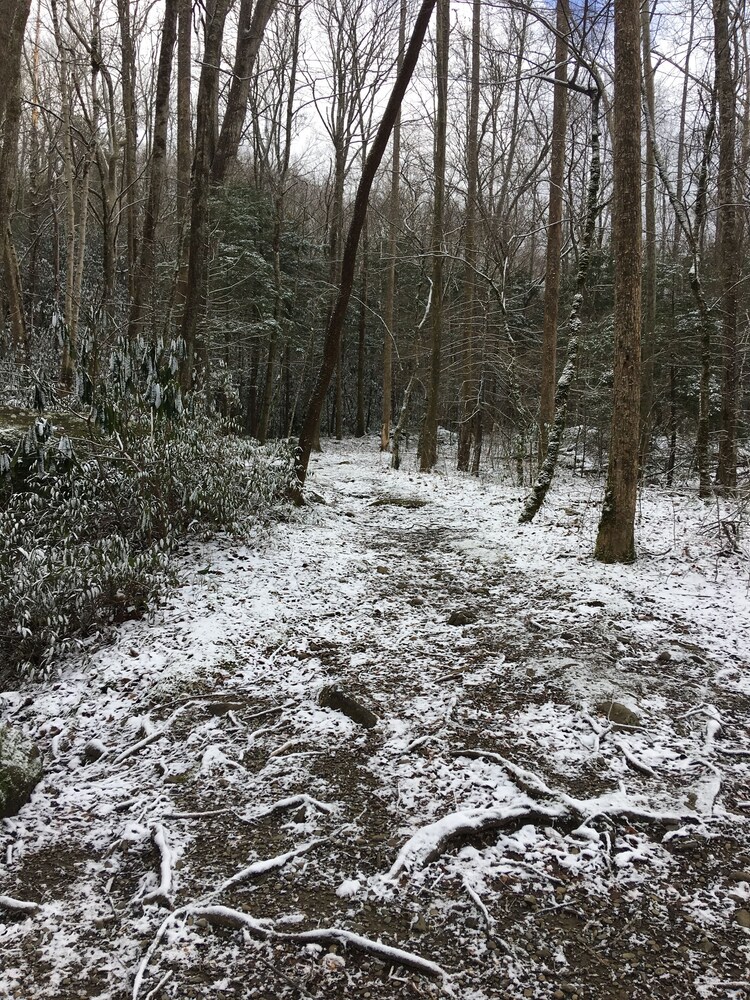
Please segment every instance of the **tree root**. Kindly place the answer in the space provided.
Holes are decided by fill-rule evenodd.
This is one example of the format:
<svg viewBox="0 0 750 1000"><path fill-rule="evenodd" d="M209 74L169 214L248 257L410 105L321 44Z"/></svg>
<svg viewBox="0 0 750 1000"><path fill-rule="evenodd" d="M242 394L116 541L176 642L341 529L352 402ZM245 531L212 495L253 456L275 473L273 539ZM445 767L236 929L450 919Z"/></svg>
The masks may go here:
<svg viewBox="0 0 750 1000"><path fill-rule="evenodd" d="M483 810L478 809L455 812L423 827L414 834L401 849L388 874L392 880L403 871L424 866L442 855L451 844L485 832L528 823L546 823L569 816L569 810L562 805L546 806L531 804L506 805Z"/></svg>
<svg viewBox="0 0 750 1000"><path fill-rule="evenodd" d="M41 908L40 904L33 902L20 900L16 898L6 895L0 895L0 909L2 909L18 915L23 914L30 916L38 912Z"/></svg>
<svg viewBox="0 0 750 1000"><path fill-rule="evenodd" d="M144 895L140 901L144 904L154 903L168 909L172 909L171 895L172 887L172 873L173 855L168 843L166 832L161 824L157 824L152 831L152 840L160 855L160 883L158 888Z"/></svg>
<svg viewBox="0 0 750 1000"><path fill-rule="evenodd" d="M298 932L280 932L266 921L262 921L235 909L222 906L193 906L186 908L187 913L197 918L201 917L213 925L247 930L252 936L262 939L270 939L299 944L315 943L325 946L333 944L348 946L378 959L386 964L397 965L429 977L447 979L446 972L437 964L412 953L354 933L344 929L332 927Z"/></svg>
<svg viewBox="0 0 750 1000"><path fill-rule="evenodd" d="M138 967L134 980L131 1000L137 1000L150 962L169 927L179 918L204 919L210 926L244 930L258 940L271 940L301 945L316 944L327 946L334 944L351 948L373 957L389 965L396 965L433 979L441 979L446 984L449 977L442 967L431 961L415 954L354 933L341 928L331 927L298 932L278 931L271 921L257 918L236 909L219 905L188 904L169 914L161 924Z"/></svg>

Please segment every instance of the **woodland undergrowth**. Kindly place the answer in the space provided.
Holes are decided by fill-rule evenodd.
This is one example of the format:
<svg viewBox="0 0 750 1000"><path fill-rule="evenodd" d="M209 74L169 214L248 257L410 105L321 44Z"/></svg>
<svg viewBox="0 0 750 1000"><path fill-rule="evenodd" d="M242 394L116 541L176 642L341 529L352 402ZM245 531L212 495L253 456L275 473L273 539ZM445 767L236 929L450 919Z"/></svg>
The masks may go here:
<svg viewBox="0 0 750 1000"><path fill-rule="evenodd" d="M84 638L104 638L109 626L151 612L179 578L175 557L188 538L205 538L222 531L244 541L269 522L288 516L286 495L291 473L291 452L284 443L264 446L238 435L232 423L200 414L151 426L146 418L124 441L117 435L105 441L80 442L80 451L68 438L59 439L40 417L26 436L29 468L19 476L19 462L5 464L0 522L0 683L48 676L55 661L79 647Z"/></svg>

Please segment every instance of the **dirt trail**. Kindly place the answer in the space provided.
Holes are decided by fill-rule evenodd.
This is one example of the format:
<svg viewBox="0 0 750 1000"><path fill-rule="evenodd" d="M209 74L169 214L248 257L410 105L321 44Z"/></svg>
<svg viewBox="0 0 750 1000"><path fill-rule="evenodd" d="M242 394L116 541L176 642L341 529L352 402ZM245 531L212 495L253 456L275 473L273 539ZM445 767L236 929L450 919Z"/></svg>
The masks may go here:
<svg viewBox="0 0 750 1000"><path fill-rule="evenodd" d="M546 998L748 997L750 893L749 608L739 557L720 559L701 508L687 500L679 513L657 498L645 505L641 531L655 551L672 550L623 570L597 566L588 556L597 498L584 483L571 482L530 530L516 527L519 491L495 481L389 472L371 443L317 459L311 484L323 500L254 552L218 542L195 549L192 580L154 622L126 625L115 644L31 693L4 695L8 717L37 740L46 755L46 776L29 805L2 829L0 893L42 904L33 916L0 914L0 997L41 998L375 997Z"/></svg>

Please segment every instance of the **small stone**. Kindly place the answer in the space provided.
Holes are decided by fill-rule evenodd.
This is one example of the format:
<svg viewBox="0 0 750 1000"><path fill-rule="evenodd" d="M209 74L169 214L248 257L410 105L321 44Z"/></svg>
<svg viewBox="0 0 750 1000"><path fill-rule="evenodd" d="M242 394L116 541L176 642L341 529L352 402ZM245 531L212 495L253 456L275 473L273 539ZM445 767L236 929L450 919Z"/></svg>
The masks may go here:
<svg viewBox="0 0 750 1000"><path fill-rule="evenodd" d="M737 882L746 882L750 884L750 871L744 870L736 870L729 873L728 878L730 881Z"/></svg>
<svg viewBox="0 0 750 1000"><path fill-rule="evenodd" d="M639 716L623 705L619 703L611 701L606 701L597 705L596 709L598 713L605 716L609 721L614 731L622 729L632 729L640 726L640 720Z"/></svg>
<svg viewBox="0 0 750 1000"><path fill-rule="evenodd" d="M376 572L380 574L388 574L389 571L387 567L383 566L377 566L376 568Z"/></svg>
<svg viewBox="0 0 750 1000"><path fill-rule="evenodd" d="M452 612L447 621L447 624L451 626L462 626L474 624L477 620L477 614L469 608Z"/></svg>
<svg viewBox="0 0 750 1000"><path fill-rule="evenodd" d="M738 909L735 914L735 920L741 927L750 929L750 910L744 909Z"/></svg>
<svg viewBox="0 0 750 1000"><path fill-rule="evenodd" d="M657 663L663 664L667 663L671 661L672 657L671 653L667 650L663 650L657 655L656 660Z"/></svg>
<svg viewBox="0 0 750 1000"><path fill-rule="evenodd" d="M533 988L529 987L528 987L524 989L523 993L524 997L533 997L534 992Z"/></svg>
<svg viewBox="0 0 750 1000"><path fill-rule="evenodd" d="M428 925L426 920L424 914L420 913L418 917L414 922L412 926L414 931L418 933L424 933L428 931Z"/></svg>
<svg viewBox="0 0 750 1000"><path fill-rule="evenodd" d="M565 886L557 886L554 891L554 895L558 901L562 901L566 897L567 890Z"/></svg>
<svg viewBox="0 0 750 1000"><path fill-rule="evenodd" d="M106 751L106 746L98 739L93 739L88 742L84 748L83 755L86 762L91 763L95 762L105 755Z"/></svg>

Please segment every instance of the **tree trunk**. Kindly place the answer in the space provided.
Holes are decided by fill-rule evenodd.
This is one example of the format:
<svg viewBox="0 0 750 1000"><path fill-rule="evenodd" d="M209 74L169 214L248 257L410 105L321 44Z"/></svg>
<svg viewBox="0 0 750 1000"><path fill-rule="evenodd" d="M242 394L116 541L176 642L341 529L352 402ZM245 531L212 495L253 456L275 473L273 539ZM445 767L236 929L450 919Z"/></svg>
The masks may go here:
<svg viewBox="0 0 750 1000"><path fill-rule="evenodd" d="M246 118L253 68L262 42L266 27L276 5L276 0L256 0L255 4L250 0L242 0L240 8L237 41L232 79L224 117L216 148L211 175L212 182L219 185L224 181L228 169L237 157Z"/></svg>
<svg viewBox="0 0 750 1000"><path fill-rule="evenodd" d="M526 501L519 519L520 523L530 523L544 502L554 475L566 425L568 397L576 376L578 351L578 339L582 322L583 294L588 273L597 214L601 167L600 156L599 91L592 93L592 110L590 172L587 195L587 205L583 239L579 253L576 289L568 322L568 342L566 362L556 388L553 426L549 435L544 459L533 488Z"/></svg>
<svg viewBox="0 0 750 1000"><path fill-rule="evenodd" d="M729 0L713 0L714 40L716 85L718 104L718 136L719 140L718 195L719 204L717 240L721 281L722 349L721 426L716 484L727 491L735 491L737 479L737 404L738 374L736 333L737 319L737 284L739 276L739 265L737 251L737 216L735 204L735 156L737 112L729 31Z"/></svg>
<svg viewBox="0 0 750 1000"><path fill-rule="evenodd" d="M195 147L191 179L187 282L181 328L181 333L185 348L185 358L181 375L181 384L184 392L190 389L194 372L198 324L205 287L205 270L210 173L215 149L220 59L225 23L231 0L212 0L207 9L205 49L198 94Z"/></svg>
<svg viewBox="0 0 750 1000"><path fill-rule="evenodd" d="M392 370L393 345L396 332L395 310L396 262L398 242L399 209L401 119L399 110L394 123L390 191L388 207L388 231L386 284L383 316L385 329L383 356L383 404L380 447L383 451L389 449L392 412L393 383ZM402 68L405 43L406 13L406 0L401 0L400 9L398 54L397 59L397 73Z"/></svg>
<svg viewBox="0 0 750 1000"><path fill-rule="evenodd" d="M612 252L614 260L614 335L615 345L612 422L607 483L594 557L603 562L629 562L635 559L634 525L637 495L641 365L640 352L641 302L641 103L640 6L638 0L615 0L614 13L615 85L613 151Z"/></svg>
<svg viewBox="0 0 750 1000"><path fill-rule="evenodd" d="M446 160L448 65L450 18L449 0L437 0L436 48L436 80L437 102L434 163L435 181L431 246L432 262L432 286L430 375L427 390L426 410L419 445L420 471L429 471L435 466L437 459L437 434L441 368L441 352L443 329L443 242Z"/></svg>
<svg viewBox="0 0 750 1000"><path fill-rule="evenodd" d="M124 175L122 195L126 220L128 289L130 300L134 296L136 280L136 217L137 195L135 189L137 177L136 151L137 139L137 115L135 99L135 60L130 17L131 4L124 0L117 0L117 7L121 41L122 70L121 74L125 139L124 154Z"/></svg>
<svg viewBox="0 0 750 1000"><path fill-rule="evenodd" d="M479 405L478 394L478 382L474 354L476 298L476 235L477 193L479 158L478 126L480 87L480 48L481 0L473 0L472 14L471 81L467 143L467 194L464 251L465 255L464 292L466 314L464 324L463 349L462 418L459 429L457 468L462 471L469 471L474 414Z"/></svg>
<svg viewBox="0 0 750 1000"><path fill-rule="evenodd" d="M154 246L165 178L169 115L169 107L173 54L177 28L177 0L166 0L162 30L156 87L150 181L142 232L138 278L135 286L130 317L130 339L134 339L139 333L144 321L144 313L148 308L152 293L155 271Z"/></svg>
<svg viewBox="0 0 750 1000"><path fill-rule="evenodd" d="M567 110L567 68L568 50L567 35L569 28L566 12L567 0L557 0L555 58L555 77L550 164L549 194L541 374L539 456L542 462L547 451L549 430L555 418L555 401L557 328L561 274L561 259L563 228L563 207Z"/></svg>
<svg viewBox="0 0 750 1000"><path fill-rule="evenodd" d="M367 326L369 249L367 219L366 215L363 227L362 238L362 246L360 308L358 338L357 395L355 436L359 438L364 437L366 432L364 391L366 360L366 338Z"/></svg>
<svg viewBox="0 0 750 1000"><path fill-rule="evenodd" d="M353 285L358 242L366 214L370 191L394 125L405 91L412 76L436 0L423 0L418 13L411 38L358 185L353 212L343 256L339 294L329 322L324 347L323 361L307 411L295 456L296 479L291 491L295 500L301 502L311 451L319 425L326 394L336 363L343 324Z"/></svg>
<svg viewBox="0 0 750 1000"><path fill-rule="evenodd" d="M652 427L652 412L654 396L654 361L656 326L656 238L656 171L651 130L647 130L645 149L645 264L643 296L642 335L642 352L643 356L640 413L640 471L643 476L649 458ZM650 120L655 122L654 74L651 59L651 44L650 13L648 4L644 4L641 10L643 74L644 94Z"/></svg>

